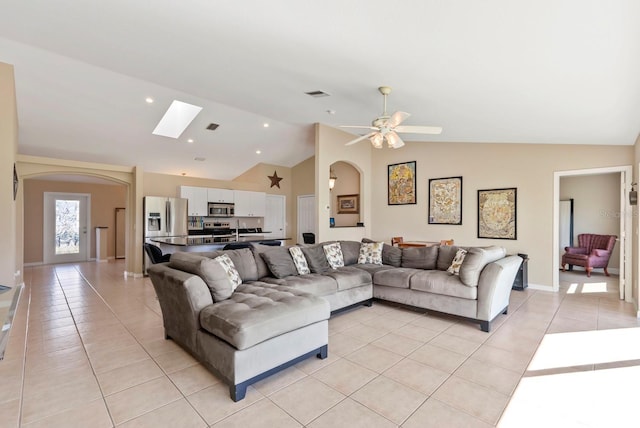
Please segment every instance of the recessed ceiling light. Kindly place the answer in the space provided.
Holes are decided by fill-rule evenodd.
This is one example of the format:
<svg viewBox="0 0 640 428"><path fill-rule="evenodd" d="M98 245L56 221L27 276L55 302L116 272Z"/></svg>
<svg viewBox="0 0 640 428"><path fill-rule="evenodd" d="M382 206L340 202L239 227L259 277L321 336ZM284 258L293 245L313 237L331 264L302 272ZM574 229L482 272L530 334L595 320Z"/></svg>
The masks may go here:
<svg viewBox="0 0 640 428"><path fill-rule="evenodd" d="M190 139L187 140L188 143L193 143L194 141L194 140L190 138Z"/></svg>
<svg viewBox="0 0 640 428"><path fill-rule="evenodd" d="M146 103L150 104L154 102L154 99L150 97L146 97L148 98L145 98Z"/></svg>
<svg viewBox="0 0 640 428"><path fill-rule="evenodd" d="M255 154L256 153L257 154L261 154L261 150L256 150Z"/></svg>
<svg viewBox="0 0 640 428"><path fill-rule="evenodd" d="M263 127L266 128L268 128L270 126L269 123L265 123L267 122L263 123Z"/></svg>
<svg viewBox="0 0 640 428"><path fill-rule="evenodd" d="M187 127L199 113L202 109L202 107L197 106L186 103L180 101L174 100L154 130L152 134L174 138L178 138L184 131Z"/></svg>

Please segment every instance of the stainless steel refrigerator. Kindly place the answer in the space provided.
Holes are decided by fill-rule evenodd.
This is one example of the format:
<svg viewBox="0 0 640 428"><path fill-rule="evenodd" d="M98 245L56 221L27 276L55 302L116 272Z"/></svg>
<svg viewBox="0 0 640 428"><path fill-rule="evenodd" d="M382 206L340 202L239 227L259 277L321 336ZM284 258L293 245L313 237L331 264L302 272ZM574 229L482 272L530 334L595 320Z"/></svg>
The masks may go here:
<svg viewBox="0 0 640 428"><path fill-rule="evenodd" d="M150 238L184 236L188 236L187 217L187 199L166 197L147 196L143 198L144 224L144 239L145 243L153 243ZM146 275L146 267L152 264L143 249L144 271Z"/></svg>

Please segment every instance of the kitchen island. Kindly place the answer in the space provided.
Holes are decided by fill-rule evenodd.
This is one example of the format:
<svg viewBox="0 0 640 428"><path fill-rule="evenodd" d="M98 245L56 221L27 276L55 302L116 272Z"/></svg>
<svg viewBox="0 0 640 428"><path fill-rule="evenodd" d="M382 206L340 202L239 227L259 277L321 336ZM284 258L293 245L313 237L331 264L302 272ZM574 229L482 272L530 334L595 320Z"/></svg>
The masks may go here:
<svg viewBox="0 0 640 428"><path fill-rule="evenodd" d="M237 237L195 236L173 237L161 237L151 238L150 241L161 248L163 253L172 253L180 251L185 252L190 252L213 251L223 249L225 245L230 243L245 242L250 243L252 242L259 243L267 241L277 241L281 244L292 238L282 237L273 238L262 235L241 235Z"/></svg>

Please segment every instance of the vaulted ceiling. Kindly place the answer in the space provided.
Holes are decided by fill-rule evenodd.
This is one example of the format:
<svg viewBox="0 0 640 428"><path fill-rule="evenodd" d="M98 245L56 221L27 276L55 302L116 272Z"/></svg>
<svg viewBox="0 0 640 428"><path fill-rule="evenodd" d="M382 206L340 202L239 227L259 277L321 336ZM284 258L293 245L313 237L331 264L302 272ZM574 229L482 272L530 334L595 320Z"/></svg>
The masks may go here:
<svg viewBox="0 0 640 428"><path fill-rule="evenodd" d="M260 161L290 167L314 154L313 122L334 125L367 125L383 111L378 85L392 86L388 111L403 110L413 114L403 124L443 126L442 135L403 135L405 141L481 142L633 145L640 131L640 3L636 0L547 0L526 2L509 0L319 1L273 0L218 1L184 0L179 2L116 0L97 2L66 0L0 1L0 61L15 65L19 120L19 153L121 165L139 165L147 171L230 180ZM173 99L204 107L179 139L151 135L153 130ZM304 92L321 90L331 95L315 99ZM211 122L221 125L214 131L205 129Z"/></svg>

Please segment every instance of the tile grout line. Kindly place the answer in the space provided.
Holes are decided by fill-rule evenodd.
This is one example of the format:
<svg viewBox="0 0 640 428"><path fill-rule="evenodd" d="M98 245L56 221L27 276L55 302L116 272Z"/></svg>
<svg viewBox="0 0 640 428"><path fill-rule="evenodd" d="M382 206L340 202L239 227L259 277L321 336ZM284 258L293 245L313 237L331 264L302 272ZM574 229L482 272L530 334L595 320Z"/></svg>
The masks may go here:
<svg viewBox="0 0 640 428"><path fill-rule="evenodd" d="M115 317L122 326L131 336L144 351L163 374L166 379L174 386L181 396L182 397L143 413L120 423L124 423L130 421L183 399L184 399L202 420L208 425L206 420L191 403L187 397L171 378L164 368L159 365L155 359L144 346L130 329L124 323L118 315L99 292L95 288L82 272L76 265L76 269L86 283ZM88 359L104 400L108 412L112 421L114 428L116 425L106 401L106 397L103 392L99 381L91 363L91 359L87 355ZM140 384L132 386L117 392L119 393L127 390L150 382L157 379L152 379ZM84 349L84 343L81 339ZM145 303L144 307L148 307Z"/></svg>

